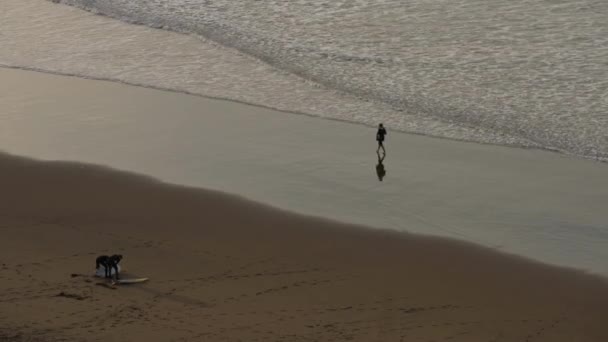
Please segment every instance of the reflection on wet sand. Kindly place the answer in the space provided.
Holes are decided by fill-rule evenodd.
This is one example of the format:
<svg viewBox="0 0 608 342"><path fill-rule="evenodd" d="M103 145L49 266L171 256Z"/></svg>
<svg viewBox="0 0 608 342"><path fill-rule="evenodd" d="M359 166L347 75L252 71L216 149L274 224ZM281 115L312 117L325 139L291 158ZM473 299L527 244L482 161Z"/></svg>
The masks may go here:
<svg viewBox="0 0 608 342"><path fill-rule="evenodd" d="M386 156L386 153L379 154L381 153L377 151L378 163L376 166L376 171L379 181L382 181L386 174L386 170L384 165L383 162Z"/></svg>

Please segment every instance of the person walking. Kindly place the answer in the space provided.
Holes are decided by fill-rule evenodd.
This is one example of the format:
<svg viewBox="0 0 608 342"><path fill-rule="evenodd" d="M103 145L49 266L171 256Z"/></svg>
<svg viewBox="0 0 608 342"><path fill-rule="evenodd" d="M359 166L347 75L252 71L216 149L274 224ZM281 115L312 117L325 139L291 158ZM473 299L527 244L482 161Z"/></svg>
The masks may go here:
<svg viewBox="0 0 608 342"><path fill-rule="evenodd" d="M385 148L383 144L385 137L387 134L387 132L382 123L380 123L378 127L378 130L376 135L376 139L378 143L378 145L377 154L382 148L383 154L386 154Z"/></svg>

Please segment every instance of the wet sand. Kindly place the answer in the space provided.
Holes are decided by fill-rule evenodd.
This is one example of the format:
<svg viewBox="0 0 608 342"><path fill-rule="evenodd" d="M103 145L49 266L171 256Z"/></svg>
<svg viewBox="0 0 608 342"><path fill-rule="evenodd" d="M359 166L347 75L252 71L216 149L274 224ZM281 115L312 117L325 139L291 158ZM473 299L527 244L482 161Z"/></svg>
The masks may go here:
<svg viewBox="0 0 608 342"><path fill-rule="evenodd" d="M370 229L288 213L218 192L168 185L152 179L84 164L37 161L2 154L0 184L5 200L0 202L0 261L0 337L16 340L157 341L420 341L607 341L608 287L604 280L570 270L548 267L460 242ZM96 255L116 252L124 255L123 266L129 275L151 277L148 283L110 288L102 280L91 277Z"/></svg>
<svg viewBox="0 0 608 342"><path fill-rule="evenodd" d="M386 174L381 183L378 179L374 128L290 114L242 104L113 83L0 68L0 148L10 153L45 160L69 160L101 165L152 176L167 182L224 191L294 212L331 218L378 228L457 238L548 263L573 267L608 276L608 211L608 165L553 153L460 142L389 132L386 158L383 163Z"/></svg>

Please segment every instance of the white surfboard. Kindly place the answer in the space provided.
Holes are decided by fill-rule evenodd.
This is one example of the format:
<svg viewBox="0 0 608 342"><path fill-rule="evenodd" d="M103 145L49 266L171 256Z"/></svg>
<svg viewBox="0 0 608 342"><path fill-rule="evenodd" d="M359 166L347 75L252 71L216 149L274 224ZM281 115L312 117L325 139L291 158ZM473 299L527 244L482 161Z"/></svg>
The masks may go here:
<svg viewBox="0 0 608 342"><path fill-rule="evenodd" d="M150 278L126 278L128 279L123 279L113 280L113 284L130 284L141 283L146 281Z"/></svg>

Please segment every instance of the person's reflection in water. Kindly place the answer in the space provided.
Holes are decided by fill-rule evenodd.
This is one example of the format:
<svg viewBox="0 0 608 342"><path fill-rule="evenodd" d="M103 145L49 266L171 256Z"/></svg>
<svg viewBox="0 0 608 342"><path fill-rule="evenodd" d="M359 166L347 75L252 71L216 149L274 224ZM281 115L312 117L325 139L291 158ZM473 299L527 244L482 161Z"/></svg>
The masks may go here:
<svg viewBox="0 0 608 342"><path fill-rule="evenodd" d="M386 154L384 153L381 155L378 151L377 153L378 159L378 163L376 166L376 171L379 181L382 181L386 174L386 171L383 162L385 158Z"/></svg>

